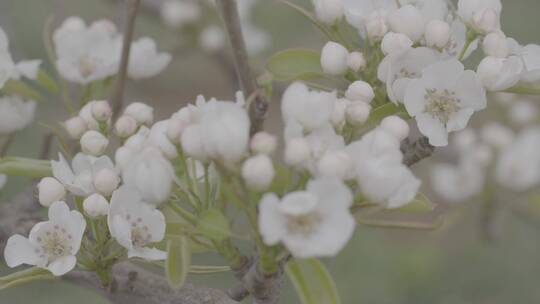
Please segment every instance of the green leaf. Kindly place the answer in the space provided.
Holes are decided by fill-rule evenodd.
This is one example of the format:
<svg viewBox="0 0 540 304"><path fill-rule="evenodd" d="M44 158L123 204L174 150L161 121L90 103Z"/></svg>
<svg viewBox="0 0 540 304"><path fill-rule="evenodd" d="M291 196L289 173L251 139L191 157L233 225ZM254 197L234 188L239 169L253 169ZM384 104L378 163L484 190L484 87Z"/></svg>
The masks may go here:
<svg viewBox="0 0 540 304"><path fill-rule="evenodd" d="M167 243L167 258L165 266L166 274L170 287L174 289L180 289L184 284L191 265L191 253L189 239L185 236L179 236L174 238L170 238Z"/></svg>
<svg viewBox="0 0 540 304"><path fill-rule="evenodd" d="M320 54L315 51L307 49L289 49L277 53L270 57L266 65L266 69L271 73L274 79L279 81L304 80L325 77L320 62Z"/></svg>
<svg viewBox="0 0 540 304"><path fill-rule="evenodd" d="M52 171L50 161L18 157L8 157L0 159L0 174L4 174L8 175L29 177L36 178L44 177L52 175Z"/></svg>
<svg viewBox="0 0 540 304"><path fill-rule="evenodd" d="M38 280L54 279L55 277L47 270L35 267L20 271L19 271L3 277L0 277L0 290L6 289L12 287Z"/></svg>
<svg viewBox="0 0 540 304"><path fill-rule="evenodd" d="M303 16L307 19L325 35L328 40L335 40L333 34L331 33L329 28L324 24L320 22L310 13L305 9L289 1L285 0L278 0L282 3L286 5L294 10Z"/></svg>
<svg viewBox="0 0 540 304"><path fill-rule="evenodd" d="M318 259L310 259L302 260L294 259L287 263L286 272L293 284L302 304L337 304L341 303L335 283L324 265Z"/></svg>
<svg viewBox="0 0 540 304"><path fill-rule="evenodd" d="M11 79L6 82L2 90L6 95L16 95L22 97L26 99L37 101L41 101L42 97L40 93L21 81Z"/></svg>
<svg viewBox="0 0 540 304"><path fill-rule="evenodd" d="M57 84L53 78L47 73L43 70L41 68L38 72L37 77L37 83L44 88L50 93L52 94L56 94L59 92L59 88Z"/></svg>
<svg viewBox="0 0 540 304"><path fill-rule="evenodd" d="M204 211L200 216L199 221L197 227L197 231L210 238L217 241L221 241L231 236L230 226L227 219L222 212L215 208Z"/></svg>
<svg viewBox="0 0 540 304"><path fill-rule="evenodd" d="M393 211L411 213L428 213L434 211L434 210L436 206L425 194L419 192L413 201L412 201L408 204L402 207L393 209L389 209L386 211Z"/></svg>

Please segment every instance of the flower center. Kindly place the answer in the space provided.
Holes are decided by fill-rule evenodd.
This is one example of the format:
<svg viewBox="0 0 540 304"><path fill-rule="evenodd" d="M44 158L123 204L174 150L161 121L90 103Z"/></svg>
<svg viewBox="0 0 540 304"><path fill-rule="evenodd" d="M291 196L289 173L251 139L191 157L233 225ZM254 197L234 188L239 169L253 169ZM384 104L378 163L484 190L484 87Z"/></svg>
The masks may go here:
<svg viewBox="0 0 540 304"><path fill-rule="evenodd" d="M409 71L409 70L405 68L401 68L399 75L401 77L395 77L398 78L418 78L419 76L416 72L412 71Z"/></svg>
<svg viewBox="0 0 540 304"><path fill-rule="evenodd" d="M314 212L311 213L297 216L287 216L287 230L292 234L298 234L306 236L312 233L322 220L321 214Z"/></svg>
<svg viewBox="0 0 540 304"><path fill-rule="evenodd" d="M447 124L451 116L457 112L460 108L460 104L461 100L455 96L455 92L451 91L447 89L442 90L434 89L427 89L424 97L426 101L426 105L425 112L430 114L434 118L440 119L438 120L445 125Z"/></svg>
<svg viewBox="0 0 540 304"><path fill-rule="evenodd" d="M65 228L63 228L58 225L54 225L52 230L45 233L45 236L39 237L36 239L41 246L41 250L36 249L36 253L40 255L41 258L47 257L49 262L54 260L65 256L70 255L73 250L71 243L73 238L72 235L67 232Z"/></svg>
<svg viewBox="0 0 540 304"><path fill-rule="evenodd" d="M83 56L85 57L82 57L79 63L79 70L81 74L84 78L86 78L92 75L95 71L96 67L95 63L92 59L87 56Z"/></svg>
<svg viewBox="0 0 540 304"><path fill-rule="evenodd" d="M147 225L143 224L143 221L141 217L133 218L129 215L127 215L126 218L131 225L131 233L133 245L136 247L143 247L151 242L152 236Z"/></svg>

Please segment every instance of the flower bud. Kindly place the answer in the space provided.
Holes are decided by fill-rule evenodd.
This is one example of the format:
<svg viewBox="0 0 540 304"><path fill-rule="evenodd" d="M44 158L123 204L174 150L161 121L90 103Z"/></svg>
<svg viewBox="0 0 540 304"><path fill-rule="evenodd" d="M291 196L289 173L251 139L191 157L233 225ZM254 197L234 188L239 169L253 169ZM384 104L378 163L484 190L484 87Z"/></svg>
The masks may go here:
<svg viewBox="0 0 540 304"><path fill-rule="evenodd" d="M323 70L326 74L333 75L337 76L345 74L348 68L347 63L348 52L346 48L340 44L330 41L323 48L321 54L321 65Z"/></svg>
<svg viewBox="0 0 540 304"><path fill-rule="evenodd" d="M100 194L94 193L86 198L83 202L83 208L86 214L91 217L94 218L107 215L109 210L109 204L107 200Z"/></svg>
<svg viewBox="0 0 540 304"><path fill-rule="evenodd" d="M482 46L483 50L486 55L494 57L505 58L509 55L510 51L510 47L507 41L506 37L503 32L498 31L490 33L484 37Z"/></svg>
<svg viewBox="0 0 540 304"><path fill-rule="evenodd" d="M362 101L355 101L348 106L346 110L346 119L350 124L355 125L360 125L366 122L369 117L370 112L372 108L366 102Z"/></svg>
<svg viewBox="0 0 540 304"><path fill-rule="evenodd" d="M451 28L450 28L449 24L443 21L437 20L431 20L426 26L425 34L426 45L430 47L442 49L447 45L450 39Z"/></svg>
<svg viewBox="0 0 540 304"><path fill-rule="evenodd" d="M333 151L325 154L321 159L318 164L317 168L319 174L325 176L336 177L340 179L347 179L351 174L352 165L352 161L349 155L344 151Z"/></svg>
<svg viewBox="0 0 540 304"><path fill-rule="evenodd" d="M348 54L347 59L347 64L348 68L355 72L363 70L366 66L366 61L364 56L363 53L359 52L352 52Z"/></svg>
<svg viewBox="0 0 540 304"><path fill-rule="evenodd" d="M386 16L382 13L377 11L372 13L368 16L365 26L366 28L367 35L370 41L375 42L380 41L385 35L388 31L388 27L386 21Z"/></svg>
<svg viewBox="0 0 540 304"><path fill-rule="evenodd" d="M110 196L113 192L113 191L117 189L120 182L120 179L117 173L113 169L104 168L96 173L94 177L94 185L98 192L105 196Z"/></svg>
<svg viewBox="0 0 540 304"><path fill-rule="evenodd" d="M483 33L490 33L499 29L500 27L500 17L499 13L495 10L490 8L486 8L479 11L474 14L473 19L473 25L475 28Z"/></svg>
<svg viewBox="0 0 540 304"><path fill-rule="evenodd" d="M401 33L406 35L413 41L418 41L423 36L424 32L424 24L423 17L419 9L414 6L409 4L410 5L405 5L396 10L392 11L387 18L389 26L392 31L397 33Z"/></svg>
<svg viewBox="0 0 540 304"><path fill-rule="evenodd" d="M345 94L346 98L351 101L363 101L369 104L375 96L373 89L370 84L364 81L359 80L350 84Z"/></svg>
<svg viewBox="0 0 540 304"><path fill-rule="evenodd" d="M41 180L37 186L38 188L38 196L40 204L46 207L48 207L53 203L64 199L66 192L63 185L54 178L50 177L46 177L41 179Z"/></svg>
<svg viewBox="0 0 540 304"><path fill-rule="evenodd" d="M274 152L277 146L277 138L273 135L266 132L257 132L252 138L250 144L250 148L253 153L270 155Z"/></svg>
<svg viewBox="0 0 540 304"><path fill-rule="evenodd" d="M286 143L285 154L284 158L286 163L290 165L299 165L304 162L308 160L311 156L311 148L308 141L303 138L295 138L290 140Z"/></svg>
<svg viewBox="0 0 540 304"><path fill-rule="evenodd" d="M135 102L128 105L124 112L124 115L130 116L134 118L137 122L139 124L144 124L149 126L152 124L153 120L153 108L143 103L139 102Z"/></svg>
<svg viewBox="0 0 540 304"><path fill-rule="evenodd" d="M172 143L179 144L180 142L182 133L186 127L190 124L193 116L193 111L189 106L181 109L177 112L173 114L169 120L167 130L167 136Z"/></svg>
<svg viewBox="0 0 540 304"><path fill-rule="evenodd" d="M346 118L345 113L346 113L346 109L349 105L352 102L347 99L343 98L339 98L341 99L337 99L334 105L334 109L331 118L331 122L333 126L337 128L341 127L344 123Z"/></svg>
<svg viewBox="0 0 540 304"><path fill-rule="evenodd" d="M134 156L132 150L128 148L123 146L118 148L115 153L115 162L118 167L123 170L129 163L133 157Z"/></svg>
<svg viewBox="0 0 540 304"><path fill-rule="evenodd" d="M69 135L74 139L80 139L80 138L88 129L87 125L83 118L79 117L80 116L76 116L71 118L64 122L64 126Z"/></svg>
<svg viewBox="0 0 540 304"><path fill-rule="evenodd" d="M103 154L109 144L109 140L102 134L94 130L90 130L83 134L80 140L81 147L83 152L90 155L97 156Z"/></svg>
<svg viewBox="0 0 540 304"><path fill-rule="evenodd" d="M129 137L135 133L137 129L137 122L133 117L124 115L119 118L118 119L115 124L115 133L118 137L122 138L126 138Z"/></svg>
<svg viewBox="0 0 540 304"><path fill-rule="evenodd" d="M389 32L384 37L381 43L381 49L385 55L399 52L407 49L412 47L413 43L411 39L407 36L403 34L399 33Z"/></svg>
<svg viewBox="0 0 540 304"><path fill-rule="evenodd" d="M248 187L257 190L265 190L270 186L275 175L274 168L271 160L266 154L260 154L247 159L244 163L242 167L242 176Z"/></svg>
<svg viewBox="0 0 540 304"><path fill-rule="evenodd" d="M409 134L409 126L407 122L399 117L394 115L383 118L382 122L381 120L380 126L382 129L396 137L400 141L401 141L407 138Z"/></svg>
<svg viewBox="0 0 540 304"><path fill-rule="evenodd" d="M344 13L344 9L342 0L315 0L314 3L317 19L327 24L332 25L338 21L342 18Z"/></svg>
<svg viewBox="0 0 540 304"><path fill-rule="evenodd" d="M108 102L104 100L93 102L91 108L92 114L95 120L101 122L105 122L112 117L112 110Z"/></svg>

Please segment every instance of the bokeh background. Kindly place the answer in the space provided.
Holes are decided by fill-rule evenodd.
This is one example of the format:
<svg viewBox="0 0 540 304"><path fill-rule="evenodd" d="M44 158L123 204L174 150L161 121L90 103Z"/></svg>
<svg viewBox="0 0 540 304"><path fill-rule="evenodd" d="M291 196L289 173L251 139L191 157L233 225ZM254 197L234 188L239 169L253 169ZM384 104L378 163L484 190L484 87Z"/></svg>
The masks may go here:
<svg viewBox="0 0 540 304"><path fill-rule="evenodd" d="M444 225L435 231L408 231L363 227L358 227L355 237L337 258L325 260L337 283L344 304L470 304L540 303L540 236L540 214L520 214L508 211L506 206L515 203L511 200L499 199L499 207L492 220L493 237L486 239L483 224L483 205L473 203L460 206L442 206ZM142 8L136 27L136 36L148 35L157 40L160 49L176 52L172 64L158 77L128 85L127 100L148 102L155 106L157 119L166 118L172 111L193 100L199 93L224 99L232 97L236 88L234 77L225 62L229 53L224 52L212 57L192 47L177 52L181 36L164 26L158 15ZM10 48L16 59L46 58L42 37L45 20L53 16L58 23L67 16L78 15L89 21L107 17L120 23L123 17L123 1L101 0L0 0L0 25L10 37ZM286 7L273 0L260 0L252 17L255 24L269 32L272 42L268 49L252 58L253 65L260 73L267 57L274 52L285 48L308 47L319 49L324 42L308 21ZM0 292L0 304L60 304L76 302L80 304L99 304L108 302L90 291L63 282L41 282ZM507 35L515 38L523 44L540 41L540 0L503 0L503 27ZM55 99L39 104L39 114L36 123L22 132L10 150L9 155L37 157L45 129L40 123L51 124L68 117L59 108L61 103ZM190 276L190 280L196 284L225 288L234 281L230 274ZM12 177L0 195L0 202L7 202L14 195L28 186L29 180ZM273 103L268 128L279 133L279 106L277 98ZM222 264L221 258L209 254L195 257L196 264ZM291 286L287 284L282 303L299 303ZM433 160L426 160L414 169L421 175ZM295 0L300 5L309 6L309 0ZM10 271L0 263L0 275Z"/></svg>

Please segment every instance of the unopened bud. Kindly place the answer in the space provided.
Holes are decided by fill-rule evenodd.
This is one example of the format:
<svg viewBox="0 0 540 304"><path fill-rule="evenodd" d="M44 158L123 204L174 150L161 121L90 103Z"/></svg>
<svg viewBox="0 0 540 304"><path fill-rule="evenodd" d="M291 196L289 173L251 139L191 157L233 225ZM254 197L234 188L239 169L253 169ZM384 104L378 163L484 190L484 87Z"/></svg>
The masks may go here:
<svg viewBox="0 0 540 304"><path fill-rule="evenodd" d="M111 118L112 114L112 110L108 102L104 100L93 102L91 108L92 114L95 120L101 122L105 122Z"/></svg>
<svg viewBox="0 0 540 304"><path fill-rule="evenodd" d="M87 125L84 119L78 116L76 116L71 118L64 122L64 126L69 135L74 139L80 139L81 137L88 129Z"/></svg>
<svg viewBox="0 0 540 304"><path fill-rule="evenodd" d="M381 43L381 49L385 55L399 52L407 49L412 47L413 43L409 37L404 34L399 33L389 32L384 37Z"/></svg>
<svg viewBox="0 0 540 304"><path fill-rule="evenodd" d="M321 65L323 70L326 74L333 75L337 76L345 74L348 68L347 63L348 52L346 48L340 44L330 41L323 48L321 54Z"/></svg>
<svg viewBox="0 0 540 304"><path fill-rule="evenodd" d="M409 134L409 126L407 122L398 116L393 115L384 118L381 122L380 126L382 129L396 137L400 141L401 141L407 138Z"/></svg>
<svg viewBox="0 0 540 304"><path fill-rule="evenodd" d="M507 40L506 36L500 31L496 31L488 34L484 37L482 46L483 50L486 55L494 57L505 58L509 55L510 51L510 47Z"/></svg>
<svg viewBox="0 0 540 304"><path fill-rule="evenodd" d="M475 13L473 17L473 26L478 30L483 33L490 33L499 29L500 27L500 17L499 13L495 10L490 8L487 8L482 10Z"/></svg>
<svg viewBox="0 0 540 304"><path fill-rule="evenodd" d="M351 101L363 101L369 104L373 100L375 96L372 86L368 83L364 81L359 80L350 84L345 94L346 98Z"/></svg>
<svg viewBox="0 0 540 304"><path fill-rule="evenodd" d="M144 124L148 126L152 125L153 119L153 108L143 103L139 102L135 102L130 104L125 108L124 115L130 116L134 118L137 122L139 124Z"/></svg>
<svg viewBox="0 0 540 304"><path fill-rule="evenodd" d="M120 179L117 173L112 169L105 168L97 172L94 178L94 186L102 195L106 196L110 196L113 192L113 191L117 189L120 182Z"/></svg>
<svg viewBox="0 0 540 304"><path fill-rule="evenodd" d="M318 164L318 171L320 175L327 176L336 177L340 179L347 179L351 174L352 162L349 155L343 151L333 151L325 154L321 159Z"/></svg>
<svg viewBox="0 0 540 304"><path fill-rule="evenodd" d="M425 38L427 46L440 49L445 47L448 43L450 39L450 35L451 29L449 24L443 21L437 20L432 20L426 25Z"/></svg>
<svg viewBox="0 0 540 304"><path fill-rule="evenodd" d="M367 36L371 42L376 42L381 40L385 35L388 31L388 27L386 21L386 16L381 12L377 11L370 14L367 19L365 27L366 27Z"/></svg>
<svg viewBox="0 0 540 304"><path fill-rule="evenodd" d="M424 19L419 9L412 5L408 4L403 6L398 9L393 11L389 14L387 18L390 28L393 32L400 33L407 35L412 41L418 41L423 36L424 32Z"/></svg>
<svg viewBox="0 0 540 304"><path fill-rule="evenodd" d="M90 155L97 156L102 155L105 151L110 141L102 134L94 130L90 130L83 134L80 140L81 147L83 152Z"/></svg>
<svg viewBox="0 0 540 304"><path fill-rule="evenodd" d="M295 138L290 140L286 143L285 154L284 158L286 163L290 165L299 165L304 162L308 160L311 156L311 148L309 144L306 139L302 138Z"/></svg>
<svg viewBox="0 0 540 304"><path fill-rule="evenodd" d="M277 138L273 135L266 132L257 132L252 138L250 144L251 151L258 154L264 154L268 155L274 152L277 146Z"/></svg>
<svg viewBox="0 0 540 304"><path fill-rule="evenodd" d="M346 110L346 119L350 124L355 125L360 125L366 122L369 117L370 112L372 108L366 102L362 101L355 101L348 106Z"/></svg>
<svg viewBox="0 0 540 304"><path fill-rule="evenodd" d="M66 192L64 186L54 178L50 177L45 177L39 182L38 186L38 196L40 204L46 207L48 207L53 203L64 199Z"/></svg>
<svg viewBox="0 0 540 304"><path fill-rule="evenodd" d="M342 18L344 13L344 9L342 0L315 0L314 3L316 15L319 20L327 24L334 24Z"/></svg>
<svg viewBox="0 0 540 304"><path fill-rule="evenodd" d="M347 59L347 64L348 68L355 72L363 70L366 66L366 61L364 56L363 53L359 52L352 52L348 54Z"/></svg>
<svg viewBox="0 0 540 304"><path fill-rule="evenodd" d="M122 138L126 138L132 135L136 132L137 128L138 127L137 122L133 117L124 115L125 116L122 116L116 121L115 126L115 133L118 137Z"/></svg>
<svg viewBox="0 0 540 304"><path fill-rule="evenodd" d="M273 165L271 160L268 155L260 154L247 159L244 163L242 167L242 176L248 187L258 190L264 190L268 188L272 182L275 174Z"/></svg>
<svg viewBox="0 0 540 304"><path fill-rule="evenodd" d="M87 197L83 202L83 208L86 214L91 217L94 218L107 215L109 210L109 202L101 195L96 193Z"/></svg>

